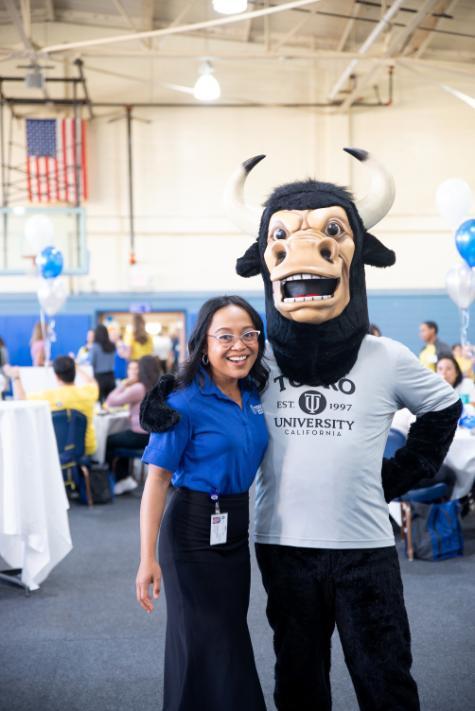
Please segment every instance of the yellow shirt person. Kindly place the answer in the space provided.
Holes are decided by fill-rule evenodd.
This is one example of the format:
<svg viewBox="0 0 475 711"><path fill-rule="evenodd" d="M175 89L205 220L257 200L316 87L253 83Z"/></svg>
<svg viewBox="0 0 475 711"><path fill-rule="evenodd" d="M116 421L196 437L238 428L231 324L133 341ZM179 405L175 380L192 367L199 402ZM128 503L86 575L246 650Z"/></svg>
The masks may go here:
<svg viewBox="0 0 475 711"><path fill-rule="evenodd" d="M74 360L68 356L58 356L53 363L53 368L58 383L57 387L48 388L42 391L26 394L20 376L20 371L18 367L5 366L4 371L8 377L12 378L14 395L16 399L41 400L48 402L52 411L67 409L74 409L79 411L87 417L87 426L85 440L85 454L90 455L95 452L97 445L93 422L94 412L99 393L99 389L95 380L83 370L82 375L88 382L83 385L75 385L76 368Z"/></svg>
<svg viewBox="0 0 475 711"><path fill-rule="evenodd" d="M140 341L135 340L132 333L127 333L124 339L124 344L128 349L128 360L138 360L142 357L153 353L153 340L151 336L147 333L147 340L143 343L138 342Z"/></svg>
<svg viewBox="0 0 475 711"><path fill-rule="evenodd" d="M86 455L90 455L94 453L97 448L96 438L93 421L94 415L95 405L98 399L99 391L97 383L95 382L79 386L74 384L70 385L61 385L56 388L47 389L26 395L28 400L47 400L52 411L56 411L66 409L76 409L87 417L87 425L85 441L85 451Z"/></svg>

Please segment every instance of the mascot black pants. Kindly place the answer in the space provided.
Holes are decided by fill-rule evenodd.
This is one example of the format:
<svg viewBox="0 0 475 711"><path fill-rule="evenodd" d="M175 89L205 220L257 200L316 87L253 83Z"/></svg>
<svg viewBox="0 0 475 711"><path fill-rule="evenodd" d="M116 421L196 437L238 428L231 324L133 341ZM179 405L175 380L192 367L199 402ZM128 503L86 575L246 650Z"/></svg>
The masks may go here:
<svg viewBox="0 0 475 711"><path fill-rule="evenodd" d="M315 549L263 544L256 544L257 557L268 598L267 615L274 634L274 645L276 656L276 672L275 703L279 711L329 711L331 707L330 671L331 637L336 624L361 711L419 711L417 687L411 675L410 631L404 604L398 557L395 547L351 550Z"/></svg>

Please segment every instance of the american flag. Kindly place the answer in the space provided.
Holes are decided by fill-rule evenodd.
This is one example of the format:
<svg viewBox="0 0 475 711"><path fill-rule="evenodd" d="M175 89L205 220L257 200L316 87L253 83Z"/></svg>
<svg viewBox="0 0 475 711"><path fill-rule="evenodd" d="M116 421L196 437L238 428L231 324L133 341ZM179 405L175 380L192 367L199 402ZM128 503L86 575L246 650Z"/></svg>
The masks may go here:
<svg viewBox="0 0 475 711"><path fill-rule="evenodd" d="M27 187L29 200L33 202L60 202L75 204L88 198L86 147L86 121L71 119L26 119L27 170Z"/></svg>

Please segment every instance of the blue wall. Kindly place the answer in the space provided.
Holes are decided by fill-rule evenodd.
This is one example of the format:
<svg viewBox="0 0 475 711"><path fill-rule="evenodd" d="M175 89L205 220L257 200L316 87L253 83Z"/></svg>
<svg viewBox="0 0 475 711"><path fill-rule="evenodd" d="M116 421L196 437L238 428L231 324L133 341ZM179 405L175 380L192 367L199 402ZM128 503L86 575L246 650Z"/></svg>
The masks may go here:
<svg viewBox="0 0 475 711"><path fill-rule="evenodd" d="M99 314L106 311L128 311L131 302L147 303L153 311L179 311L184 312L187 332L189 334L195 322L200 305L208 298L217 294L208 292L168 293L128 293L90 293L71 296L56 319L57 342L53 346L53 356L62 353L75 352L84 342L87 329L95 325ZM460 341L460 324L458 310L444 291L421 292L407 291L381 292L373 291L368 294L370 320L379 326L384 335L391 337L404 343L416 353L422 348L418 336L418 325L425 320L435 320L439 325L441 338L450 344ZM39 317L39 309L36 294L2 294L0 298L0 335L5 341L10 353L10 359L13 364L30 365L29 342L33 325ZM243 294L262 315L264 311L264 300L261 291ZM475 324L471 325L469 333L471 343L475 340Z"/></svg>

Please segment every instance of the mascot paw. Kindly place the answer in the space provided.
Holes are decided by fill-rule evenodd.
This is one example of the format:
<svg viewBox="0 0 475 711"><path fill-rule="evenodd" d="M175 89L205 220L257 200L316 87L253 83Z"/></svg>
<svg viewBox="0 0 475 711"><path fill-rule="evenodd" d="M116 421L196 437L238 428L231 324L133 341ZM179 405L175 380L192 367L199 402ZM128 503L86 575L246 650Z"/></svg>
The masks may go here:
<svg viewBox="0 0 475 711"><path fill-rule="evenodd" d="M180 417L179 413L171 408L167 404L166 399L176 387L176 380L174 375L170 374L166 374L160 378L159 382L147 393L140 406L140 423L142 428L147 432L162 432L166 431L172 427L179 421Z"/></svg>

